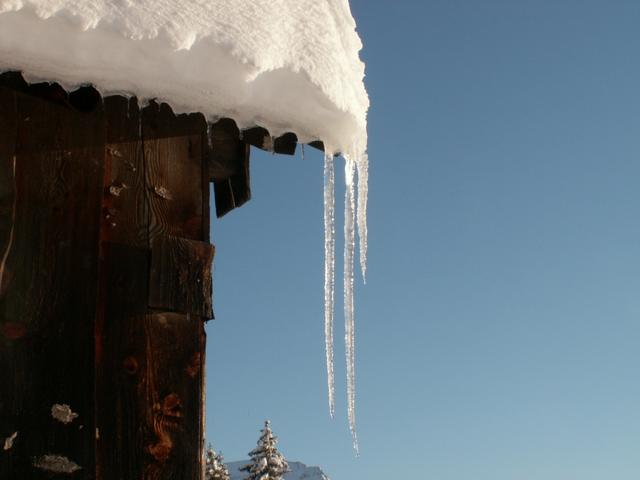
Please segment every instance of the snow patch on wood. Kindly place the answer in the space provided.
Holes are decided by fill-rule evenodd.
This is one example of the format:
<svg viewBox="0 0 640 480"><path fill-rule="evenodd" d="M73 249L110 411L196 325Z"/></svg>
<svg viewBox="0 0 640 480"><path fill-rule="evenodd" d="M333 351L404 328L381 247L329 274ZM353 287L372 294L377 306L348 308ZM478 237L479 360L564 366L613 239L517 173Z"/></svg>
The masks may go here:
<svg viewBox="0 0 640 480"><path fill-rule="evenodd" d="M65 404L54 404L51 409L51 414L53 418L61 422L61 423L68 424L74 421L79 416L77 413L73 412L69 405Z"/></svg>
<svg viewBox="0 0 640 480"><path fill-rule="evenodd" d="M10 436L5 439L4 445L3 449L6 451L10 450L13 446L13 444L18 435L17 431Z"/></svg>
<svg viewBox="0 0 640 480"><path fill-rule="evenodd" d="M43 470L54 473L65 474L71 474L82 469L79 465L64 456L54 455L47 454L35 459L33 463L34 467Z"/></svg>
<svg viewBox="0 0 640 480"><path fill-rule="evenodd" d="M160 197L167 200L172 200L172 196L168 189L162 186L154 186L154 192Z"/></svg>

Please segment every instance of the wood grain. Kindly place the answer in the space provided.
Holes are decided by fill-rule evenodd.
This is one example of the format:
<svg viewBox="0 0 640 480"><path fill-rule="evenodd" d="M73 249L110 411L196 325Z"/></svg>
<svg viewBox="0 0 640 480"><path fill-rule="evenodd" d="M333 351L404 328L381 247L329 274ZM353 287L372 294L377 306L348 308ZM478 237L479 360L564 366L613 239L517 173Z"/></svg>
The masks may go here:
<svg viewBox="0 0 640 480"><path fill-rule="evenodd" d="M209 233L208 218L208 169L205 161L206 123L200 115L175 116L167 106L153 103L140 111L118 100L106 99L109 143L106 148L103 211L103 252L104 320L100 322L100 342L98 420L101 427L98 479L198 479L201 471L202 407L204 346L205 340L202 316L187 314L184 308L192 303L189 286L185 284L186 300L174 300L172 310L183 309L181 313L171 312L139 312L142 306L138 301L125 301L128 296L137 296L149 290L149 254L157 240L169 235L181 244L192 241L207 242ZM201 289L195 281L190 287L201 293ZM131 120L132 115L139 115L139 121ZM125 122L122 113L125 109L128 113Z"/></svg>
<svg viewBox="0 0 640 480"><path fill-rule="evenodd" d="M149 307L167 311L190 313L208 319L213 318L212 299L211 271L214 253L214 247L208 243L195 241L168 235L160 235L155 238L152 245L149 293Z"/></svg>
<svg viewBox="0 0 640 480"><path fill-rule="evenodd" d="M79 114L61 102L45 101L37 96L8 91L0 86L2 102L0 113L3 123L0 152L0 164L4 205L15 205L15 215L5 207L2 212L4 258L3 290L0 296L0 364L2 368L0 387L0 440L14 432L18 432L12 448L0 455L0 478L49 478L51 473L34 467L37 459L45 455L64 456L81 467L73 478L94 478L95 457L94 444L95 417L94 408L94 321L97 293L98 245L102 173L104 149L104 118L101 111ZM55 403L69 405L79 418L66 426L52 418L51 409ZM7 221L14 234L7 250ZM5 125L15 123L13 143L14 169L11 156L12 128ZM6 188L7 179L11 180L13 187Z"/></svg>

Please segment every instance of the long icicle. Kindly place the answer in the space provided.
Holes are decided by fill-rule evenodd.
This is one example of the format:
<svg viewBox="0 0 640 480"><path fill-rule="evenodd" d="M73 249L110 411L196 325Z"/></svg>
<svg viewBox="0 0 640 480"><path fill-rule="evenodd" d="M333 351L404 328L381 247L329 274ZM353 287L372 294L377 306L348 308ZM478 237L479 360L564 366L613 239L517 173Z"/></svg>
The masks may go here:
<svg viewBox="0 0 640 480"><path fill-rule="evenodd" d="M355 161L351 158L345 158L345 181L346 185L345 196L344 231L344 301L345 325L345 348L347 368L347 385L348 415L349 425L353 441L353 446L357 455L359 450L356 429L355 406L355 333L354 310L354 267L355 245Z"/></svg>
<svg viewBox="0 0 640 480"><path fill-rule="evenodd" d="M332 419L335 413L335 391L334 368L334 310L335 288L335 168L333 155L326 153L324 164L324 225L325 235L324 242L325 254L324 299L325 343L327 376L329 412Z"/></svg>
<svg viewBox="0 0 640 480"><path fill-rule="evenodd" d="M366 283L367 255L368 242L367 219L368 180L368 159L366 153L359 153L356 162L358 177L357 189L358 193L357 215L357 219L359 242L359 256L361 271L364 283Z"/></svg>

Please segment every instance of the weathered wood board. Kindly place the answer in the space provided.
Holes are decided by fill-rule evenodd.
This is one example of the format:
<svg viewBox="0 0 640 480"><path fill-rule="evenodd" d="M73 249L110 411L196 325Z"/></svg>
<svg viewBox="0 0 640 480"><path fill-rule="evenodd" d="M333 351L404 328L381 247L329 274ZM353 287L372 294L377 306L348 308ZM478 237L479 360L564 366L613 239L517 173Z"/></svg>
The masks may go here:
<svg viewBox="0 0 640 480"><path fill-rule="evenodd" d="M104 118L100 110L80 117L72 110L47 101L0 87L0 190L2 209L0 248L0 372L0 447L11 447L0 450L0 479L50 478L56 470L73 472L75 478L94 478L95 451L94 368L94 325L97 291L101 188L105 137ZM70 424L53 418L52 409L56 404L69 406L77 416ZM10 446L4 440L14 436Z"/></svg>
<svg viewBox="0 0 640 480"><path fill-rule="evenodd" d="M101 428L99 444L99 479L199 479L202 431L203 362L205 337L202 319L210 317L210 298L202 295L202 283L211 283L200 275L201 283L182 287L183 299L176 293L171 304L150 303L150 293L166 290L165 281L180 275L156 267L156 275L151 275L152 258L159 265L171 264L176 270L189 272L189 266L161 260L179 258L182 250L163 245L162 239L169 237L178 245L195 241L208 245L209 225L208 168L204 154L207 143L206 121L198 116L176 116L163 105L152 104L141 111L123 104L118 105L129 110L124 116L116 109L112 112L106 99L108 132L118 132L118 137L110 137L106 146L103 207L104 220L102 260L105 296L101 306L105 312L97 327L101 346L98 358L97 421ZM144 298L144 302L114 303L112 299L127 296L128 292L136 292L132 297ZM201 303L195 306L192 290ZM131 125L119 125L123 117ZM210 263L202 270L210 275ZM131 121L138 114L139 122Z"/></svg>
<svg viewBox="0 0 640 480"><path fill-rule="evenodd" d="M209 176L214 185L214 190L216 209L216 215L220 217L247 202L251 197L249 169L250 143L240 138L242 134L232 119L223 118L212 125L210 131L210 144L215 146L209 154ZM255 137L255 134L250 134L249 137ZM261 132L265 129L257 129Z"/></svg>
<svg viewBox="0 0 640 480"><path fill-rule="evenodd" d="M151 252L149 307L161 310L185 312L204 318L213 318L212 302L211 269L215 249L208 242L199 242L169 235L159 235L153 240Z"/></svg>

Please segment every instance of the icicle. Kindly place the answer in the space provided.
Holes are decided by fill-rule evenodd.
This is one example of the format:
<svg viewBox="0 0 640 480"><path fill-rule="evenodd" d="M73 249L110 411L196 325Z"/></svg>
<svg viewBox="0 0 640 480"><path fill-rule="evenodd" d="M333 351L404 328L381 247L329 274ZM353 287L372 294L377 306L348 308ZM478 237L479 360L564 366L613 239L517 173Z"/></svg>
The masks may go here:
<svg viewBox="0 0 640 480"><path fill-rule="evenodd" d="M324 290L325 309L324 313L325 327L325 342L329 408L330 417L334 418L335 408L334 354L334 309L335 287L335 170L333 154L327 153L325 157L324 170L324 218L325 240L325 267Z"/></svg>
<svg viewBox="0 0 640 480"><path fill-rule="evenodd" d="M359 250L361 271L364 283L366 283L367 249L368 245L367 220L368 179L368 159L366 153L359 153L357 158L355 159L357 167L358 177L358 181L357 188L358 192L357 219L359 242Z"/></svg>
<svg viewBox="0 0 640 480"><path fill-rule="evenodd" d="M345 185L344 240L344 279L345 350L347 371L347 389L348 419L355 452L359 454L356 425L355 404L356 389L355 384L355 328L354 291L356 236L356 222L359 240L360 266L364 280L366 274L367 244L367 205L368 183L368 160L366 154L355 148L352 152L345 156ZM329 153L325 155L324 172L324 217L325 239L325 339L328 391L330 416L334 418L335 408L334 352L334 312L335 290L335 168L333 155ZM326 152L332 152L331 148L326 148Z"/></svg>
<svg viewBox="0 0 640 480"><path fill-rule="evenodd" d="M354 310L354 267L355 245L355 161L351 158L346 158L345 169L345 181L346 185L345 198L344 228L344 296L345 330L345 348L347 368L348 419L353 441L353 448L358 452L355 415L355 333Z"/></svg>

